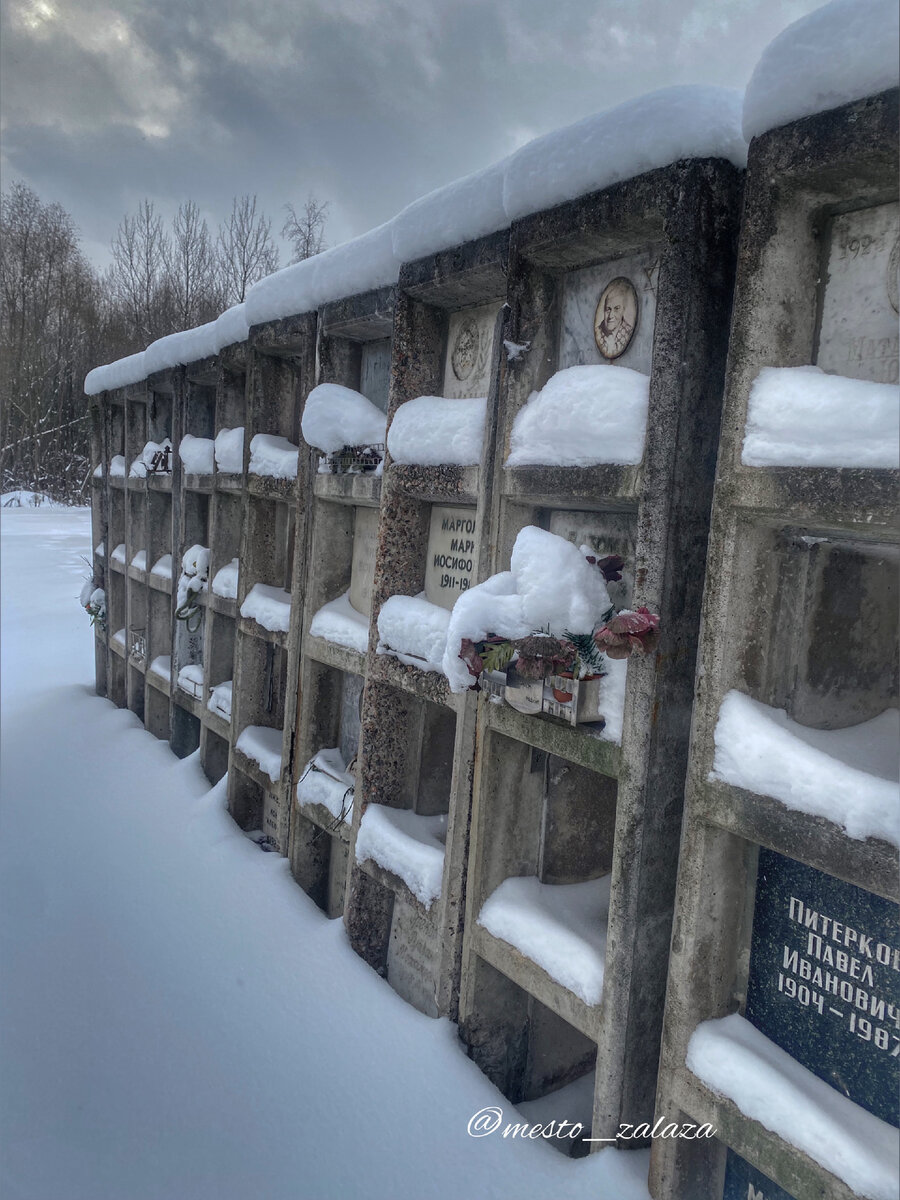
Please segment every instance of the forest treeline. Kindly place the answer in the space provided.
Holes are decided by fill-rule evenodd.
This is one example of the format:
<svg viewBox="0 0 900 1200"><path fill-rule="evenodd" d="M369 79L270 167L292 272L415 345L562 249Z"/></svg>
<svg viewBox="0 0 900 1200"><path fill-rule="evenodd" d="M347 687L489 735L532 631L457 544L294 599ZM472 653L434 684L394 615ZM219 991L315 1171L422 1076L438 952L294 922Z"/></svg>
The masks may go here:
<svg viewBox="0 0 900 1200"><path fill-rule="evenodd" d="M75 221L58 203L44 203L33 190L18 181L0 194L0 494L21 489L43 493L65 503L86 503L90 470L90 424L83 389L84 376L93 367L143 349L158 337L210 321L231 305L242 302L250 285L279 267L279 254L269 218L251 194L235 198L228 218L212 231L193 200L182 203L168 224L147 199L121 221L111 245L111 262L105 271L98 271L83 254ZM299 210L288 203L281 234L291 247L291 263L323 250L327 205L310 196Z"/></svg>

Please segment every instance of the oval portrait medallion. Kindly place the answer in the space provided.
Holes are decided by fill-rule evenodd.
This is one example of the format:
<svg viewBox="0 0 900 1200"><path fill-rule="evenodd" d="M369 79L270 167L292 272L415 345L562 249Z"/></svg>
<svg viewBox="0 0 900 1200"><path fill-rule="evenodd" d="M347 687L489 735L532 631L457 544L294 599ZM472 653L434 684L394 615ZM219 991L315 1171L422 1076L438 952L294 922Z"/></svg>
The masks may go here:
<svg viewBox="0 0 900 1200"><path fill-rule="evenodd" d="M472 374L478 359L480 339L478 327L472 318L463 323L458 332L451 356L451 366L454 374L458 380L463 381L469 378Z"/></svg>
<svg viewBox="0 0 900 1200"><path fill-rule="evenodd" d="M601 294L594 318L594 334L597 347L604 358L611 361L622 355L627 349L634 335L638 323L639 304L636 290L628 278L619 276L613 279L606 287Z"/></svg>

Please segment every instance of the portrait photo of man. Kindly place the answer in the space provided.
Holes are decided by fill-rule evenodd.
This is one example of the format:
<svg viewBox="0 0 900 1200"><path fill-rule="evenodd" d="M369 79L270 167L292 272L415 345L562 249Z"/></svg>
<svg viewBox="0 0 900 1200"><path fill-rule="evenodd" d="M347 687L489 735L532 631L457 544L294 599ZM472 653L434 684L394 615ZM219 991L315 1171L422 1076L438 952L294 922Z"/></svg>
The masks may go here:
<svg viewBox="0 0 900 1200"><path fill-rule="evenodd" d="M594 331L597 347L604 358L611 361L621 356L629 346L635 331L638 315L638 300L636 291L629 279L620 276L612 280L602 292L595 314Z"/></svg>

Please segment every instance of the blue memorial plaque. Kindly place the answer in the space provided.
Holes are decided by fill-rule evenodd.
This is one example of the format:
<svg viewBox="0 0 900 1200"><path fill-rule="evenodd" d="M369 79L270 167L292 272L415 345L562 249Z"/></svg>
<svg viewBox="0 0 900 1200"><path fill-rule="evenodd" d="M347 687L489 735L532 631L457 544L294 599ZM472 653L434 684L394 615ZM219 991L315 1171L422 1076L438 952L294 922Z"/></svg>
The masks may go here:
<svg viewBox="0 0 900 1200"><path fill-rule="evenodd" d="M781 1188L744 1159L729 1149L727 1156L725 1181L722 1200L796 1200L792 1196Z"/></svg>
<svg viewBox="0 0 900 1200"><path fill-rule="evenodd" d="M869 1112L894 1125L899 1125L898 1098L900 1090L900 937L897 908L893 903L779 854L760 849L746 1011L747 1019L801 1064Z"/></svg>

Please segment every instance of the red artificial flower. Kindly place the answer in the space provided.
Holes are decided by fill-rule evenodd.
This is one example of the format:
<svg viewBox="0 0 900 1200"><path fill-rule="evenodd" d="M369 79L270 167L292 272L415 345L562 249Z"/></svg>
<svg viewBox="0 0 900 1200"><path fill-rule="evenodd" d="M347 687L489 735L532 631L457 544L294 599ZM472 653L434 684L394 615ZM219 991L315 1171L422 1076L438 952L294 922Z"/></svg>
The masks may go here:
<svg viewBox="0 0 900 1200"><path fill-rule="evenodd" d="M618 555L610 555L598 560L597 565L603 575L606 582L616 582L621 580L624 566L624 561L622 557Z"/></svg>
<svg viewBox="0 0 900 1200"><path fill-rule="evenodd" d="M658 646L660 617L642 606L633 611L624 610L613 617L605 624L595 631L594 640L597 647L612 659L624 659L633 654L646 654L652 652Z"/></svg>

